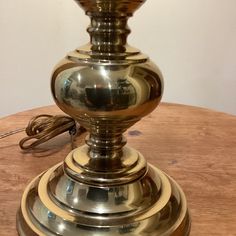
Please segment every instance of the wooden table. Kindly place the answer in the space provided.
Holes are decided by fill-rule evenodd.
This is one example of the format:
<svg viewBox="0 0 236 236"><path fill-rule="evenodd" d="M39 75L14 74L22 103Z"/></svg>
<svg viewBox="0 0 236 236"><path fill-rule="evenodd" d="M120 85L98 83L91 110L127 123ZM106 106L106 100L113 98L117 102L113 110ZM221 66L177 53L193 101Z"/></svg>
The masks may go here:
<svg viewBox="0 0 236 236"><path fill-rule="evenodd" d="M192 219L192 236L211 235L218 235L229 236L236 235L236 117L231 115L195 107L172 104L162 104L153 113L128 130L127 135L129 145L141 151L150 162L163 170L178 181L184 190L187 197ZM18 146L18 141L25 136L23 132L0 140L0 236L6 236L17 235L15 228L15 215L24 189L29 181L38 174L48 168L62 160L70 150L69 135L65 134L49 142L44 148L50 150L40 153L23 153ZM19 113L5 118L0 119L0 133L13 130L17 128L25 127L31 117L43 113L56 114L61 112L54 106L49 106ZM85 134L76 140L78 145L82 144Z"/></svg>

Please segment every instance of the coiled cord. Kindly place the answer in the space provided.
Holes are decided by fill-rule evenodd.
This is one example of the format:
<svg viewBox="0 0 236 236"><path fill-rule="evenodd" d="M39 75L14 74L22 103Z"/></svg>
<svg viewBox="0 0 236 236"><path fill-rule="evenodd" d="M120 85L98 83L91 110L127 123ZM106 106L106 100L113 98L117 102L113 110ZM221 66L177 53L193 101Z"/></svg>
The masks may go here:
<svg viewBox="0 0 236 236"><path fill-rule="evenodd" d="M29 122L26 128L17 129L6 133L0 134L0 139L4 138L17 133L25 131L28 136L19 141L19 145L22 150L32 150L36 147L61 134L68 131L71 137L72 149L74 148L74 137L78 136L85 132L86 130L76 122L73 118L69 116L59 115L54 116L45 114L41 114L32 118Z"/></svg>

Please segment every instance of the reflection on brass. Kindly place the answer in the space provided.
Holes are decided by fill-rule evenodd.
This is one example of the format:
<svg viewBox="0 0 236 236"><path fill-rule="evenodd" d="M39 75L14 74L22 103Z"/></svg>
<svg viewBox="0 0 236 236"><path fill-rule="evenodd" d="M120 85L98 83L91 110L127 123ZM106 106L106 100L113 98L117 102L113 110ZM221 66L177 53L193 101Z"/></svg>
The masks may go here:
<svg viewBox="0 0 236 236"><path fill-rule="evenodd" d="M26 189L23 195L20 209L17 215L17 228L20 236L30 235L105 236L127 235L132 236L148 236L165 235L182 236L189 235L190 227L190 221L185 196L181 189L175 181L155 167L147 163L142 154L126 145L126 141L122 134L135 123L154 110L161 100L163 89L163 79L160 71L150 59L138 50L127 45L126 39L130 31L127 25L127 20L145 0L75 0L91 19L91 24L88 29L90 36L90 43L72 52L56 66L52 76L51 86L53 95L57 105L66 113L70 115L89 131L89 135L84 146L75 149L65 158L64 162L53 167L33 180Z"/></svg>

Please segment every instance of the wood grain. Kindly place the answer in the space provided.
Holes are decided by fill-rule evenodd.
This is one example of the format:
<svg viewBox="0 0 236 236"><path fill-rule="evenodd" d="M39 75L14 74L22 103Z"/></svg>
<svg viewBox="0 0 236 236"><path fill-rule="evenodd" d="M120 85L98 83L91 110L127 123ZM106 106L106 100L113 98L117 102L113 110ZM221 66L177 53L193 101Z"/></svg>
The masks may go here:
<svg viewBox="0 0 236 236"><path fill-rule="evenodd" d="M226 114L205 109L175 104L162 104L153 113L128 130L126 134L129 145L141 151L148 161L160 168L177 180L184 190L187 197L192 219L192 236L210 235L219 236L217 235L232 236L236 234L236 117ZM21 133L0 140L0 236L17 235L15 228L15 216L24 189L29 181L38 174L62 160L70 150L69 138L68 134L64 134L43 146L41 152L31 153L22 152L18 146L19 141L25 134ZM0 133L9 131L26 126L31 117L42 113L53 114L61 113L54 105L20 113L0 119ZM84 136L77 139L77 144L82 145Z"/></svg>

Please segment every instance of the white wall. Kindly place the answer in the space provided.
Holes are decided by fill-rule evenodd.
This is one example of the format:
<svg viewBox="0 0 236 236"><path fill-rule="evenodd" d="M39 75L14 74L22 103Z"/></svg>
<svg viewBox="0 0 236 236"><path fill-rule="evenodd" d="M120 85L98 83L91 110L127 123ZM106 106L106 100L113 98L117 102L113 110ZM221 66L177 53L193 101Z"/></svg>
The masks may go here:
<svg viewBox="0 0 236 236"><path fill-rule="evenodd" d="M132 32L129 38L129 44L139 48L150 56L162 70L165 78L165 88L164 101L196 105L236 114L236 0L148 0L129 22ZM88 36L86 31L89 21L80 8L71 0L49 0L45 1L37 0L20 0L8 1L0 0L0 117L23 110L53 103L50 92L50 77L53 66L70 51L88 41Z"/></svg>

